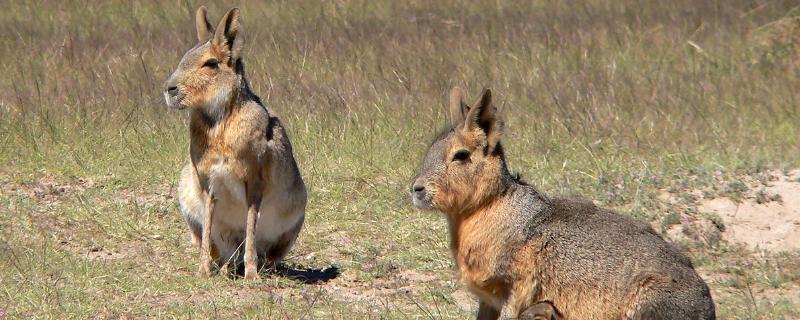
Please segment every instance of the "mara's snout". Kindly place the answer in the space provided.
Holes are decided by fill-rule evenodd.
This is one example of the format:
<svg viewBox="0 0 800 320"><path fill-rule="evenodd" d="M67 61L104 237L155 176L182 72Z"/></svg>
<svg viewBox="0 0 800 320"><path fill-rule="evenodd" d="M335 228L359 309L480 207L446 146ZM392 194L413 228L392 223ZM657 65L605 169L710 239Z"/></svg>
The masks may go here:
<svg viewBox="0 0 800 320"><path fill-rule="evenodd" d="M184 109L181 103L184 96L177 84L172 80L172 76L164 85L163 93L167 107L172 108L180 109Z"/></svg>
<svg viewBox="0 0 800 320"><path fill-rule="evenodd" d="M425 184L418 180L415 180L412 184L410 188L410 193L412 202L414 206L420 209L427 210L432 210L432 199L431 195L429 191L425 186Z"/></svg>

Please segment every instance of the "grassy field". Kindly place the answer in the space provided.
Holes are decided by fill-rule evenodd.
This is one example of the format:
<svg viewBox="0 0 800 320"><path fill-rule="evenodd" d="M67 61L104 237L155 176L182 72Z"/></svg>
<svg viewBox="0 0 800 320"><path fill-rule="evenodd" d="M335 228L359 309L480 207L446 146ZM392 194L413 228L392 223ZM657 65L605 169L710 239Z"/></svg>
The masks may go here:
<svg viewBox="0 0 800 320"><path fill-rule="evenodd" d="M649 222L664 232L684 218L702 216L693 205L702 198L725 197L745 201L774 173L800 168L800 5L795 1L738 0L614 1L410 1L368 0L240 2L246 34L245 62L252 87L286 122L309 193L306 226L286 262L297 273L333 277L314 283L275 274L255 283L217 276L206 280L194 276L198 259L176 205L175 190L179 169L187 157L187 114L165 109L160 87L183 53L196 43L193 19L196 1L5 1L0 12L0 235L0 318L324 318L457 319L470 317L475 307L454 277L443 217L412 208L406 190L430 138L446 121L446 95L451 85L463 86L473 100L482 87L491 87L507 121L505 143L511 168L547 193L578 194ZM718 243L681 242L711 286L721 319L799 319L800 311L800 253L758 250L723 240ZM230 4L208 3L212 21L220 18Z"/></svg>

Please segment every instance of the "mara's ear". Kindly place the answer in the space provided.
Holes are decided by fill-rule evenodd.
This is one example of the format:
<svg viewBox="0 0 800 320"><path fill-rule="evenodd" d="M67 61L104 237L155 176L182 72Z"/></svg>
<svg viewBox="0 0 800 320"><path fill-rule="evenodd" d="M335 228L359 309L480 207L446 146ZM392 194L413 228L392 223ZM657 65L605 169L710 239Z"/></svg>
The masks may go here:
<svg viewBox="0 0 800 320"><path fill-rule="evenodd" d="M463 100L464 99L462 90L458 87L453 87L450 93L449 106L450 117L452 128L457 128L464 124L465 115L467 110L467 107Z"/></svg>
<svg viewBox="0 0 800 320"><path fill-rule="evenodd" d="M469 111L465 120L465 127L468 131L472 131L479 129L485 133L487 140L487 154L494 152L495 148L499 142L503 129L503 123L498 114L498 111L492 103L492 97L490 89L484 89L480 99Z"/></svg>
<svg viewBox="0 0 800 320"><path fill-rule="evenodd" d="M237 8L231 8L223 17L217 27L211 44L216 47L223 58L229 58L226 62L232 66L239 61L242 45L243 47L242 27L239 20L240 16L240 10Z"/></svg>
<svg viewBox="0 0 800 320"><path fill-rule="evenodd" d="M205 6L198 7L196 14L196 23L197 35L199 43L203 43L209 40L211 35L214 31L212 26L208 19L207 14L207 10Z"/></svg>

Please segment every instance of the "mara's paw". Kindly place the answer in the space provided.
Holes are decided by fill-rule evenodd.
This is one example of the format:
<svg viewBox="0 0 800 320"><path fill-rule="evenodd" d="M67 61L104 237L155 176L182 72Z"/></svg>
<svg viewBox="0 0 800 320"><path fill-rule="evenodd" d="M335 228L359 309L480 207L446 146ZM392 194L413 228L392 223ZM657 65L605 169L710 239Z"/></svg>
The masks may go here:
<svg viewBox="0 0 800 320"><path fill-rule="evenodd" d="M244 276L245 280L259 280L260 278L258 271L255 264L246 264L245 267L245 274Z"/></svg>
<svg viewBox="0 0 800 320"><path fill-rule="evenodd" d="M201 263L197 273L198 276L203 277L210 277L212 273L211 271L211 267L210 263Z"/></svg>
<svg viewBox="0 0 800 320"><path fill-rule="evenodd" d="M219 272L220 274L228 276L232 274L234 271L230 266L230 264L229 263L225 263L220 267Z"/></svg>
<svg viewBox="0 0 800 320"><path fill-rule="evenodd" d="M260 276L257 271L250 271L246 270L245 272L244 279L247 280L254 280L252 281L260 280Z"/></svg>

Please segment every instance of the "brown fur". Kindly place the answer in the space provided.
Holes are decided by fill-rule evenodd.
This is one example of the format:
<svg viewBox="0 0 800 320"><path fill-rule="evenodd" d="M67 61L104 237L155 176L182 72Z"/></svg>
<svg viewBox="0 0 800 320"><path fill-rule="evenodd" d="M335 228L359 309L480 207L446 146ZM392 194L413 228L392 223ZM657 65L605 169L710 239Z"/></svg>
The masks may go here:
<svg viewBox="0 0 800 320"><path fill-rule="evenodd" d="M212 264L225 265L237 256L239 246L244 238L245 279L256 279L259 256L266 265L273 265L283 258L295 240L303 224L306 199L306 190L292 153L292 148L287 133L274 111L266 107L251 90L245 76L241 52L243 41L238 8L232 9L223 17L215 30L210 27L205 8L201 6L196 15L196 24L199 43L185 54L175 71L165 83L165 97L168 105L182 109L190 109L190 133L189 162L182 171L179 189L179 201L195 242L199 244L201 255L200 274L210 274Z"/></svg>
<svg viewBox="0 0 800 320"><path fill-rule="evenodd" d="M487 89L473 108L463 103L463 94L456 88L451 92L450 107L452 126L433 142L412 184L412 200L418 208L441 210L447 218L450 232L450 247L462 282L479 300L479 319L513 318L552 319L713 319L715 315L713 302L707 286L694 270L690 260L675 247L662 239L649 225L595 206L591 201L575 198L549 197L511 175L507 168L500 140L503 126L491 101L491 93Z"/></svg>

